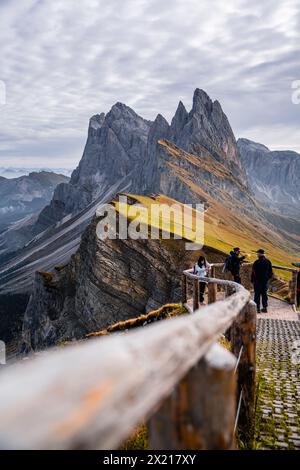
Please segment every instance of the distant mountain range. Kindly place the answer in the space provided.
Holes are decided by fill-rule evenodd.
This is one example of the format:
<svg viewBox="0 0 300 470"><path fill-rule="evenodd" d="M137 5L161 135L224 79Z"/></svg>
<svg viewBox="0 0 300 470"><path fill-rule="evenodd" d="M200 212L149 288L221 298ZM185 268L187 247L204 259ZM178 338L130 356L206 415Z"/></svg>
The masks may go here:
<svg viewBox="0 0 300 470"><path fill-rule="evenodd" d="M278 168L274 163L278 157L271 152L269 162L263 154L261 170L259 158L251 149L256 145L243 139L237 143L227 118L218 101L212 101L203 90L195 89L192 108L188 112L181 101L170 124L159 114L154 121L145 120L125 104L116 103L106 115L104 113L93 116L90 121L87 140L82 159L68 182L63 182L57 186L50 202L31 224L20 224L9 232L9 238L0 235L0 293L4 295L34 292L25 316L26 343L38 348L54 343L59 339L71 338L107 322L101 312L112 310L112 320L129 317L133 311L141 311L150 305L158 305L163 293L156 289L151 273L134 294L135 302L131 300L135 286L122 288L122 305L116 302L111 280L118 282L115 273L122 273L122 279L143 265L148 266L149 254L137 244L98 244L95 234L95 213L98 205L113 199L117 192L145 195L162 194L183 203L203 202L207 208L205 224L206 237L205 245L211 256L224 256L236 243L249 252L262 246L266 248L274 261L290 264L300 247L299 196L299 184L289 189L293 176L278 174ZM281 191L276 192L278 204L272 205L266 197L275 185L281 185ZM8 322L11 307L1 312ZM34 283L34 273L38 270L43 272ZM136 249L140 254L140 261L133 253ZM153 250L159 258L159 249L153 246ZM167 273L162 282L169 284ZM266 168L270 173L265 181ZM81 315L88 316L85 322ZM86 325L80 331L80 324Z"/></svg>
<svg viewBox="0 0 300 470"><path fill-rule="evenodd" d="M300 155L292 151L271 151L264 145L245 139L239 139L237 144L243 166L244 166L249 184L257 200L261 202L264 206L278 213L294 217L299 220L300 216Z"/></svg>
<svg viewBox="0 0 300 470"><path fill-rule="evenodd" d="M42 171L40 172L33 172L28 175L10 179L0 176L0 230L3 230L13 223L15 223L21 219L36 214L49 203L53 195L54 190L58 184L69 182L69 178L63 175L50 172Z"/></svg>
<svg viewBox="0 0 300 470"><path fill-rule="evenodd" d="M68 168L48 168L40 167L36 168L16 167L0 167L0 176L11 179L12 178L17 178L21 176L29 175L30 173L49 172L58 174L66 176L70 176L73 170Z"/></svg>

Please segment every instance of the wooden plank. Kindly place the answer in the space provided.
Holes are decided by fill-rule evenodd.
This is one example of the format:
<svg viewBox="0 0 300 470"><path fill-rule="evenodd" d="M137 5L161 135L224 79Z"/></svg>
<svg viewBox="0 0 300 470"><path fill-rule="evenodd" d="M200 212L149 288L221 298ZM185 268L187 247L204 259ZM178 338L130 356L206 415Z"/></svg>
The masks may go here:
<svg viewBox="0 0 300 470"><path fill-rule="evenodd" d="M276 269L286 271L293 272L297 272L297 269L295 268L286 267L277 265L273 265L273 268Z"/></svg>
<svg viewBox="0 0 300 470"><path fill-rule="evenodd" d="M193 311L196 311L199 307L199 282L198 278L193 280Z"/></svg>
<svg viewBox="0 0 300 470"><path fill-rule="evenodd" d="M297 282L298 272L297 270L294 272L292 272L292 276L289 285L289 291L290 303L293 305L297 305Z"/></svg>
<svg viewBox="0 0 300 470"><path fill-rule="evenodd" d="M252 425L254 414L256 383L255 379L256 375L256 316L257 318L256 304L251 300L237 317L234 321L231 330L230 335L232 351L239 360L237 371L238 377L238 396L242 390L243 396L238 424L238 429L249 439L249 431Z"/></svg>
<svg viewBox="0 0 300 470"><path fill-rule="evenodd" d="M200 359L218 338L230 325L237 314L248 302L250 294L241 286L236 286L237 292L225 300L210 305L193 314L162 321L128 333L95 339L49 352L43 356L22 362L3 371L0 376L0 447L6 449L113 449L118 447L140 421L149 416L156 405L170 394L173 388Z"/></svg>
<svg viewBox="0 0 300 470"><path fill-rule="evenodd" d="M183 273L182 278L182 282L181 287L182 285L181 298L182 304L185 304L187 301L187 279L185 275Z"/></svg>
<svg viewBox="0 0 300 470"><path fill-rule="evenodd" d="M164 402L158 411L149 421L149 448L157 450L209 450L232 449L234 445L234 428L236 405L236 378L234 372L236 359L233 355L218 344L214 344L206 355L200 360L199 364L192 368L171 394Z"/></svg>
<svg viewBox="0 0 300 470"><path fill-rule="evenodd" d="M217 297L217 284L212 283L208 283L208 304L213 303L216 301ZM213 265L211 265L210 274L212 278L215 278L215 266Z"/></svg>
<svg viewBox="0 0 300 470"><path fill-rule="evenodd" d="M208 285L208 303L210 304L216 302L217 296L217 284L209 282Z"/></svg>

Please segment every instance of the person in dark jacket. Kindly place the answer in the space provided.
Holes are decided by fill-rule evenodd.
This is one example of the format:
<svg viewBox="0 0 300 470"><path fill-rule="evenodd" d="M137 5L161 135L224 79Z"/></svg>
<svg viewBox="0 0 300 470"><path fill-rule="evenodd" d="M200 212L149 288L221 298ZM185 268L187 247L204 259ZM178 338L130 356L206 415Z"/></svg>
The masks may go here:
<svg viewBox="0 0 300 470"><path fill-rule="evenodd" d="M246 256L240 256L241 251L239 247L235 247L230 253L230 271L232 274L235 282L241 284L240 269L242 262L245 260Z"/></svg>
<svg viewBox="0 0 300 470"><path fill-rule="evenodd" d="M267 313L268 299L267 293L269 280L272 278L273 274L271 261L265 257L265 253L263 249L259 249L257 252L258 259L254 262L252 270L251 281L254 286L254 300L257 306L257 312L260 313L260 303L262 299L262 312Z"/></svg>

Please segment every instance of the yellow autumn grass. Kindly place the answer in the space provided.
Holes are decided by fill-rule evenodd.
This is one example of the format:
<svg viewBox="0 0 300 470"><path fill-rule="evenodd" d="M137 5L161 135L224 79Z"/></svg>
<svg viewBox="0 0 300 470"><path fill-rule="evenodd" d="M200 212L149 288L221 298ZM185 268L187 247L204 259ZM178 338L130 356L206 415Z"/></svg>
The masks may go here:
<svg viewBox="0 0 300 470"><path fill-rule="evenodd" d="M204 248L211 248L225 254L224 257L235 246L239 246L246 256L248 261L252 261L256 259L255 251L262 246L265 249L268 256L274 264L285 266L291 266L291 263L297 258L297 253L289 250L282 245L282 239L270 230L264 227L254 226L253 223L246 218L242 218L238 213L230 210L220 202L210 199L208 208L205 212L204 217ZM119 204L118 199L114 203L117 211L131 221L136 217L136 212L132 210L132 216L130 210L131 204L136 204L147 209L147 212L138 214L139 220L144 224L160 229L168 225L164 218L163 212L160 212L157 218L155 211L151 218L151 206L162 204L178 208L178 213L175 211L170 223L170 229L171 235L179 236L183 234L187 236L182 237L189 241L195 241L192 235L195 227L195 221L197 213L196 209L192 209L192 217L187 226L178 222L176 216L181 214L184 205L177 201L164 195L159 194L155 196L143 196L132 194L124 194L130 202L130 204ZM280 275L289 277L289 273L284 273L282 271ZM167 219L170 214L166 214Z"/></svg>

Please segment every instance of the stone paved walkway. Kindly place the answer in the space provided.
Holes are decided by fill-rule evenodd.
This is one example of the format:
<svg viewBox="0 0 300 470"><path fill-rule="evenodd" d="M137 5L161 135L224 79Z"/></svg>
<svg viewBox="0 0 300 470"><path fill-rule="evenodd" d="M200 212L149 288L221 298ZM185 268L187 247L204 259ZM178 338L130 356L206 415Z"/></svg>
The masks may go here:
<svg viewBox="0 0 300 470"><path fill-rule="evenodd" d="M258 368L257 375L258 395L256 409L255 442L256 448L269 449L300 449L300 324L297 313L292 310L291 306L279 300L270 298L268 314L258 314L257 345L257 364ZM296 356L298 350L298 361Z"/></svg>

